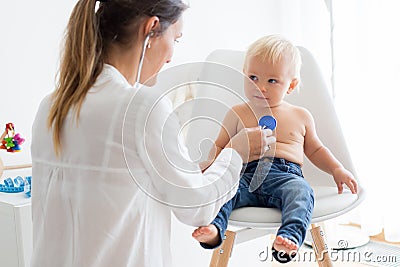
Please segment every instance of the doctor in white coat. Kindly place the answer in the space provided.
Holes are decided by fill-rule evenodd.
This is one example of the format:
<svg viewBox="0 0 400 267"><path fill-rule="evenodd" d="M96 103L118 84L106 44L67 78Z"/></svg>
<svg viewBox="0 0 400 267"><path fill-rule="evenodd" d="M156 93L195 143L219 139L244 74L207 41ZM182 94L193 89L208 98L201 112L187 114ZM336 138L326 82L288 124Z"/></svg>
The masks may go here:
<svg viewBox="0 0 400 267"><path fill-rule="evenodd" d="M42 100L34 122L31 148L33 165L32 169L33 267L64 267L82 266L86 267L171 266L170 243L171 212L184 223L194 226L208 225L224 203L234 196L243 162L258 159L274 139L269 132L255 128L243 130L232 140L208 169L203 174L198 165L191 161L186 150L177 133L180 126L173 114L171 104L163 98L150 112L147 106L152 104L154 95L149 87L138 86L160 70L163 65L171 60L174 44L182 34L182 12L188 7L179 0L110 0L101 2L96 12L96 0L79 0L72 13L68 25L57 87L54 92Z"/></svg>

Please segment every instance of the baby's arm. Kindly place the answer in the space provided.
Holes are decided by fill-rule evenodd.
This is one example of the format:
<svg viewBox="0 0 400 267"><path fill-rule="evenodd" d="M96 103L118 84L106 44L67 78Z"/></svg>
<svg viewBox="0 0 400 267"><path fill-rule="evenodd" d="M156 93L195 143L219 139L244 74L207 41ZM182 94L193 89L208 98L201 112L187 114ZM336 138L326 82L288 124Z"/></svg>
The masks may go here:
<svg viewBox="0 0 400 267"><path fill-rule="evenodd" d="M221 151L229 142L232 137L237 134L237 127L239 119L236 113L233 109L230 109L225 116L219 133L217 138L214 143L214 144L209 153L208 158L206 161L200 163L200 167L203 172L210 166Z"/></svg>
<svg viewBox="0 0 400 267"><path fill-rule="evenodd" d="M338 188L338 192L340 195L343 191L343 184L347 185L353 194L357 193L357 183L352 174L352 173L345 169L342 164L338 161L328 148L323 145L316 133L314 120L310 112L304 109L304 115L306 131L304 139L304 150L305 154L310 161L319 168L324 171L332 175L336 184Z"/></svg>

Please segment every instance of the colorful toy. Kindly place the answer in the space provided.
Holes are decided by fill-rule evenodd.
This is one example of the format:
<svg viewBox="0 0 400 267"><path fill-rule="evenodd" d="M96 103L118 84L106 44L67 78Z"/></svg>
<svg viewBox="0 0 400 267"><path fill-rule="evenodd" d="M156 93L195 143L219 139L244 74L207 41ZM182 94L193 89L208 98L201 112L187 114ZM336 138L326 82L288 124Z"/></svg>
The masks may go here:
<svg viewBox="0 0 400 267"><path fill-rule="evenodd" d="M0 140L1 140L0 149L4 149L12 153L21 151L20 145L22 145L25 141L26 140L19 135L21 134L15 134L14 126L13 123L7 123L6 126L4 133L1 135Z"/></svg>

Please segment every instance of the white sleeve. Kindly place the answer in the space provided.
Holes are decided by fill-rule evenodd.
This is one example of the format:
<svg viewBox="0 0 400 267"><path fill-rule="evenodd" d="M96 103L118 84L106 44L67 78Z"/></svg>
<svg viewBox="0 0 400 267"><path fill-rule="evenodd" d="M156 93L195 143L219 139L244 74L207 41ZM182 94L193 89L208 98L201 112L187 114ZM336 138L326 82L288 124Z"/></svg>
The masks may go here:
<svg viewBox="0 0 400 267"><path fill-rule="evenodd" d="M149 103L140 103L144 106L152 108L142 108L141 112L137 113L136 130L136 144L138 153L152 181L142 183L147 185L145 189L150 196L166 205L170 206L178 219L184 223L194 226L207 225L212 221L223 204L232 198L236 194L242 164L242 160L239 154L233 149L223 149L220 154L206 172L202 173L197 163L192 161L181 137L180 131L181 129L178 118L173 112L171 102L164 96L156 100L152 99Z"/></svg>

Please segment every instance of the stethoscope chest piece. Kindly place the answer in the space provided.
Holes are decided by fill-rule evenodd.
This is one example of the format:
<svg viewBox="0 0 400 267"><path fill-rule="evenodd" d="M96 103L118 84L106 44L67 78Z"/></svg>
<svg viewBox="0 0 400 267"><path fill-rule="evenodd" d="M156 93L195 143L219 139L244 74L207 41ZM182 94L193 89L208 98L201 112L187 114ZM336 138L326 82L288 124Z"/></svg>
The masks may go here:
<svg viewBox="0 0 400 267"><path fill-rule="evenodd" d="M262 117L261 117L258 123L258 125L262 127L264 129L269 129L273 131L276 127L277 126L277 122L275 118L273 116L267 115Z"/></svg>

